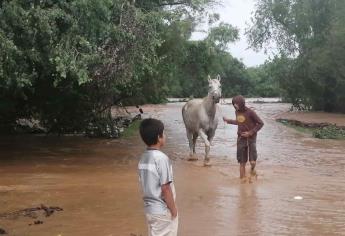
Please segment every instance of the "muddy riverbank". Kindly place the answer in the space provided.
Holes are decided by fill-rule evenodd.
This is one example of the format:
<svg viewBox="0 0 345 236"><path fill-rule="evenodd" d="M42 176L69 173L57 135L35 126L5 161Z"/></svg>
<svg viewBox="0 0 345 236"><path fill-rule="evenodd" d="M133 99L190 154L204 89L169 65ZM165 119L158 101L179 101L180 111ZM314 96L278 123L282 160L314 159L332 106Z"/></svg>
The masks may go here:
<svg viewBox="0 0 345 236"><path fill-rule="evenodd" d="M188 147L180 111L183 103L174 103L165 105L143 106L144 115L162 119L166 125L167 145L164 150L173 160L176 183L177 199L180 217L179 235L185 236L274 235L342 235L345 230L345 142L340 140L318 140L275 122L276 117L289 109L290 105L281 103L249 103L264 120L265 125L258 137L258 179L252 183L241 184L238 178L238 165L235 158L236 127L220 123L211 149L212 167L205 169L202 165L203 144L198 141L197 150L200 160L196 162L187 162ZM8 136L0 138L0 214L42 205L61 207L63 211L56 212L49 217L41 217L42 224L31 225L35 220L25 216L14 219L0 217L0 227L10 235L28 236L53 235L114 235L146 235L146 228L136 169L138 158L144 147L138 135L126 139L110 140L75 137ZM234 117L233 107L221 104L217 114ZM295 200L294 196L302 196L302 200Z"/></svg>

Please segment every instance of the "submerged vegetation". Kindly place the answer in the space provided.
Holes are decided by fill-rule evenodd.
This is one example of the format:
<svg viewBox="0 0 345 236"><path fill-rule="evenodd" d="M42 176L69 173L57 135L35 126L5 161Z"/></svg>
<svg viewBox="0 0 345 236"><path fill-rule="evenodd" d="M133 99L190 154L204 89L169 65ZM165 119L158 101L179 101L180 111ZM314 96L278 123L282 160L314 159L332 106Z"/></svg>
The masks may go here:
<svg viewBox="0 0 345 236"><path fill-rule="evenodd" d="M341 128L334 125L330 125L314 130L313 135L314 137L322 139L340 139L345 140L345 128Z"/></svg>

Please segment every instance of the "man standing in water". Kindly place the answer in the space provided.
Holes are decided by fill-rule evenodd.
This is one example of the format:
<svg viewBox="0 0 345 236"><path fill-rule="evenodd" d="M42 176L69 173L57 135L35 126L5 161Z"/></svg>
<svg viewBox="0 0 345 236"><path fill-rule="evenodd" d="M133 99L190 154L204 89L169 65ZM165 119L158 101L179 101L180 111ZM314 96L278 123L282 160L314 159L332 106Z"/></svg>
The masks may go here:
<svg viewBox="0 0 345 236"><path fill-rule="evenodd" d="M255 169L257 157L256 142L257 132L263 127L264 123L253 110L245 106L245 101L244 97L239 95L233 98L232 103L235 109L236 120L228 119L223 117L224 122L229 124L238 125L238 129L237 134L238 134L237 145L237 159L240 165L240 176L241 180L246 181L245 167L249 157L251 168L251 176L256 176L256 172Z"/></svg>
<svg viewBox="0 0 345 236"><path fill-rule="evenodd" d="M173 180L173 175L172 166L168 157L162 152L160 150L165 144L166 140L164 132L164 126L162 122L158 120L149 118L142 121L140 127L140 134L142 139L147 146L146 150L142 155L138 166L140 183L143 194L144 205L148 227L148 236L177 236L178 222L177 208L175 202L176 195Z"/></svg>

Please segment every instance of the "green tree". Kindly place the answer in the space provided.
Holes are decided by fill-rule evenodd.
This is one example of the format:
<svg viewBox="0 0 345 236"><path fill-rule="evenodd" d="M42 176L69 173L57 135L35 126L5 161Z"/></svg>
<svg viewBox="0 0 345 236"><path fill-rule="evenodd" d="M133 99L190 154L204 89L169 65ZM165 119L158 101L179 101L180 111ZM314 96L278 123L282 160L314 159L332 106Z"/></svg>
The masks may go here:
<svg viewBox="0 0 345 236"><path fill-rule="evenodd" d="M253 25L248 31L249 41L253 47L258 49L269 46L274 41L278 49L282 61L290 62L280 68L286 72L282 78L279 78L281 87L285 92L285 96L297 106L317 110L322 110L336 112L345 112L344 81L345 76L343 63L344 59L344 47L345 43L343 26L345 22L345 2L340 0L302 0L292 1L282 0L276 1L258 0L257 7L253 20Z"/></svg>
<svg viewBox="0 0 345 236"><path fill-rule="evenodd" d="M203 97L207 92L207 75L214 76L218 74L222 76L223 92L224 96L237 93L244 92L246 85L246 74L244 64L233 58L226 50L228 44L238 39L238 30L231 25L220 23L216 26L212 26L209 30L208 35L203 40L193 41L189 40L192 31L195 25L193 19L188 18L170 25L166 30L165 39L159 51L164 56L161 61L160 66L162 76L166 77L168 96L187 97L191 96L196 97ZM218 20L217 15L209 15L209 22L215 24Z"/></svg>
<svg viewBox="0 0 345 236"><path fill-rule="evenodd" d="M12 128L19 118L38 119L50 132L67 132L82 131L90 123L98 120L111 119L111 106L127 100L134 102L160 102L168 92L167 83L160 69L163 60L170 52L158 52L165 40L166 29L175 24L183 28L178 22L188 15L193 23L198 12L202 12L211 1L150 1L106 0L96 1L88 0L76 1L62 0L30 1L18 0L0 2L0 121L2 128Z"/></svg>
<svg viewBox="0 0 345 236"><path fill-rule="evenodd" d="M280 73L283 71L280 65L280 61L277 57L276 59L271 61L267 61L263 64L256 67L249 68L247 69L249 76L251 85L251 89L250 93L252 96L267 97L278 97L282 96L279 86L279 78L286 78L286 75Z"/></svg>

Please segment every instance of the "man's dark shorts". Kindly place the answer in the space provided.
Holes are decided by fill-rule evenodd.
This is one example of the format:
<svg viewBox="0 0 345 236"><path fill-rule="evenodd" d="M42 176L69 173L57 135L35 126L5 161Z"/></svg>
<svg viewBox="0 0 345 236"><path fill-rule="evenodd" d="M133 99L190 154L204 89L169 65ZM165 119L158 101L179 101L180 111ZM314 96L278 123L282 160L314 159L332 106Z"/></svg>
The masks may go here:
<svg viewBox="0 0 345 236"><path fill-rule="evenodd" d="M249 155L249 161L256 161L257 159L256 139L256 137L252 138L248 138L238 137L237 142L237 159L238 163L246 163L248 160L248 153Z"/></svg>

